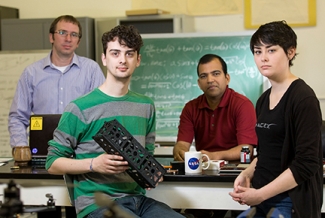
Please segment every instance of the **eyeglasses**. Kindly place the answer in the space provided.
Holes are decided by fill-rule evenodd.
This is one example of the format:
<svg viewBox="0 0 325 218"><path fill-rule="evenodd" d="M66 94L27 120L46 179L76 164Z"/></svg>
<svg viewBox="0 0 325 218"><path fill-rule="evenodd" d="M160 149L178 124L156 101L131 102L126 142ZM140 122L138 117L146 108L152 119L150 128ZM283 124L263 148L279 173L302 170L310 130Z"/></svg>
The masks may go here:
<svg viewBox="0 0 325 218"><path fill-rule="evenodd" d="M79 38L80 36L80 34L76 32L73 32L69 33L65 30L60 30L53 32L56 33L60 35L61 36L67 37L66 36L70 35L70 37L75 38Z"/></svg>

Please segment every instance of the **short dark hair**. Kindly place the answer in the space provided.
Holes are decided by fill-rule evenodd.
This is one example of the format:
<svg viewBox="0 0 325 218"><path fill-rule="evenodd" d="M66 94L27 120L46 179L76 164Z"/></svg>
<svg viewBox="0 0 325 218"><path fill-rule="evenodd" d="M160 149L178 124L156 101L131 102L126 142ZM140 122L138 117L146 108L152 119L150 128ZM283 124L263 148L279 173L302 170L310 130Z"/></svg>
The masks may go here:
<svg viewBox="0 0 325 218"><path fill-rule="evenodd" d="M102 37L103 52L105 56L106 55L107 45L108 42L112 41L116 38L118 38L118 42L122 45L126 45L127 47L132 48L136 50L138 55L140 53L140 49L143 45L143 41L141 36L136 28L132 25L127 26L125 25L118 25L109 31L104 33Z"/></svg>
<svg viewBox="0 0 325 218"><path fill-rule="evenodd" d="M207 54L203 56L202 56L199 61L197 67L197 74L199 77L199 66L203 64L209 63L210 62L214 59L218 59L221 63L222 67L222 69L225 75L228 73L227 70L227 65L225 61L219 56L215 54Z"/></svg>
<svg viewBox="0 0 325 218"><path fill-rule="evenodd" d="M58 22L63 21L72 23L78 25L79 31L79 39L83 38L82 37L82 28L80 23L76 18L71 15L63 15L58 17L52 22L52 23L50 27L49 32L50 33L54 34L56 30L57 24Z"/></svg>
<svg viewBox="0 0 325 218"><path fill-rule="evenodd" d="M284 52L288 55L288 50L291 48L296 48L297 46L297 37L295 33L291 27L285 22L287 21L274 21L260 26L256 32L252 35L250 42L250 48L253 54L254 54L254 46L259 46L263 44L261 43L268 45L278 45L283 48ZM292 62L295 58L297 54L295 54L295 55L289 62L289 66L293 66Z"/></svg>

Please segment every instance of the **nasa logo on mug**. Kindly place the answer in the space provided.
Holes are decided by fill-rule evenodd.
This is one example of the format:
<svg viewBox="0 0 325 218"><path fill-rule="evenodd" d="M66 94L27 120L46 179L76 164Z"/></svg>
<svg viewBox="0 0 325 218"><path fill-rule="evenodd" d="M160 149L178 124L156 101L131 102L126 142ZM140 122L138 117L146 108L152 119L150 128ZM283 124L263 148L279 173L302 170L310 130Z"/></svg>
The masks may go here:
<svg viewBox="0 0 325 218"><path fill-rule="evenodd" d="M195 174L202 173L202 169L206 170L209 166L210 165L209 158L206 154L203 154L199 151L188 151L190 152L185 152L185 159L184 163L185 167L185 174ZM203 169L202 165L203 161L202 157L204 156L207 160L207 167L206 165Z"/></svg>
<svg viewBox="0 0 325 218"><path fill-rule="evenodd" d="M196 158L190 158L188 162L188 165L190 169L194 170L198 169L198 168L200 164L199 160Z"/></svg>

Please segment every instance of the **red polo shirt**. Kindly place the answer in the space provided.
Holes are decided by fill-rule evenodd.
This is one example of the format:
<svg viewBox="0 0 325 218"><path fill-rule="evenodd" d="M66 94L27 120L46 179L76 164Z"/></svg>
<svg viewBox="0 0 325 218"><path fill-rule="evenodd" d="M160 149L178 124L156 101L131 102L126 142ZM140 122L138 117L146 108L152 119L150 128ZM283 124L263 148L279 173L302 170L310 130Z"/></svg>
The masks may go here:
<svg viewBox="0 0 325 218"><path fill-rule="evenodd" d="M196 149L199 150L206 150L212 152L222 150L227 150L240 144L250 144L255 146L257 143L257 139L255 131L256 117L254 107L250 100L246 97L227 87L219 105L214 111L210 109L204 94L188 102L183 109L181 114L177 141L185 141L191 143L195 137Z"/></svg>

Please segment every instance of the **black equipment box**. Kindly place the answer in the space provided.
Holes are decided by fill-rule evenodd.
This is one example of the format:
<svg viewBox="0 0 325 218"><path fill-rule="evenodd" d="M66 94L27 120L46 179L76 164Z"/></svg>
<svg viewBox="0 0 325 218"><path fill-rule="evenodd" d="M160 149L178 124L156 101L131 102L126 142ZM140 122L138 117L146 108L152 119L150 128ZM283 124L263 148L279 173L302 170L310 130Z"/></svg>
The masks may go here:
<svg viewBox="0 0 325 218"><path fill-rule="evenodd" d="M138 142L115 118L113 121L105 122L102 127L93 138L108 154L116 154L117 151L129 164L130 168L126 172L143 188L154 188L159 181L161 177L163 177L166 171L160 163Z"/></svg>

